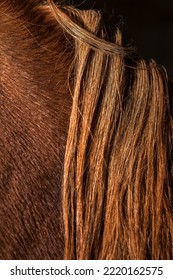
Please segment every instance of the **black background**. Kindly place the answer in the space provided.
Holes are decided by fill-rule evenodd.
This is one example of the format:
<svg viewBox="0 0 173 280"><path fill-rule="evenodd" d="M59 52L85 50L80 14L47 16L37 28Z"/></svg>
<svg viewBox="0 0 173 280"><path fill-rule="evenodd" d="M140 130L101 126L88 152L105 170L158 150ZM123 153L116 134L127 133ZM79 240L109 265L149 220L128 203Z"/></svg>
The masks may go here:
<svg viewBox="0 0 173 280"><path fill-rule="evenodd" d="M101 10L105 14L105 18L109 23L110 28L121 22L124 23L119 25L122 26L123 36L126 42L130 43L132 41L136 45L138 54L146 59L154 58L158 63L164 65L168 72L169 77L173 80L173 0L147 0L143 1L139 0L105 0L107 1L99 0L87 0L83 1L79 0L69 0L67 1L62 1L65 3L72 4L80 9L90 9L92 8Z"/></svg>

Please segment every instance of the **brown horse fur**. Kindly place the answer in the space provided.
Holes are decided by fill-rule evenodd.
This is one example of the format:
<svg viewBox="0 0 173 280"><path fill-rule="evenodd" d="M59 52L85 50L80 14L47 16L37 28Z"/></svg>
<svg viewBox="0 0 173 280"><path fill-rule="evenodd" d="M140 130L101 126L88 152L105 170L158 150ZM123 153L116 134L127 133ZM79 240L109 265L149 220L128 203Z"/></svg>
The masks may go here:
<svg viewBox="0 0 173 280"><path fill-rule="evenodd" d="M0 12L0 76L1 80L0 87L0 192L0 258L11 259L63 259L64 243L61 204L62 198L61 191L63 168L63 162L68 123L71 107L71 100L67 84L68 69L73 57L73 49L72 45L47 8L36 5L36 1L13 1L1 1Z"/></svg>
<svg viewBox="0 0 173 280"><path fill-rule="evenodd" d="M47 1L19 0L2 0L0 4L0 154L0 259L173 259L173 167L172 163L173 149L173 135L172 86L167 77L166 71L152 60L148 62L133 54L131 49L122 47L121 33L117 30L114 38L109 38L101 23L101 14L94 11L80 11L74 8L54 4L52 0Z"/></svg>

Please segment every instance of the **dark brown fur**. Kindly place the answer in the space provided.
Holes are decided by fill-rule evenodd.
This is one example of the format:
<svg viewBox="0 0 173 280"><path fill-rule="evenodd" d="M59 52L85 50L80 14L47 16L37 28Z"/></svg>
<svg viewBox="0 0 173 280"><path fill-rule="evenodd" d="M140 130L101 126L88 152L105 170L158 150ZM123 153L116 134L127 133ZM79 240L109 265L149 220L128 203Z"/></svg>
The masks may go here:
<svg viewBox="0 0 173 280"><path fill-rule="evenodd" d="M35 7L34 1L13 1L0 1L0 130L0 259L56 259L63 258L64 243L61 204L62 198L61 191L63 168L63 162L71 101L67 86L67 78L68 68L73 56L73 51L71 45L61 29L57 24L47 7Z"/></svg>

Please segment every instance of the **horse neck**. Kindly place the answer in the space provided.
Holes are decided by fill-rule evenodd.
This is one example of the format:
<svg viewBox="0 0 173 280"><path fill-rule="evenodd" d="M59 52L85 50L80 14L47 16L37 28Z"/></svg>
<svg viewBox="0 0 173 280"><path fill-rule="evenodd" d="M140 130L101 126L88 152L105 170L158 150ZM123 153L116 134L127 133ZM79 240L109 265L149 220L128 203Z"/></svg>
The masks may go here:
<svg viewBox="0 0 173 280"><path fill-rule="evenodd" d="M68 91L67 78L73 55L72 42L67 38L50 13L48 7L35 7L31 0L24 4L25 1L5 1L0 7L0 73L1 77L0 90L0 141L1 145L0 154L0 191L1 195L0 222L0 237L1 247L0 258L7 259L28 259L32 258L59 259L63 257L64 244L61 203L63 164L68 125L71 107L71 99Z"/></svg>

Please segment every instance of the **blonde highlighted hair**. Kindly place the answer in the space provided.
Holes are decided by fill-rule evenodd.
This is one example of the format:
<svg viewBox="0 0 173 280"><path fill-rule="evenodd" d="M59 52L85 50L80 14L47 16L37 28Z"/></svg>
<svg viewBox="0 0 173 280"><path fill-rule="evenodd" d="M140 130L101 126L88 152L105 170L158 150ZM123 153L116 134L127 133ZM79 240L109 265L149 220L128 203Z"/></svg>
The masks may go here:
<svg viewBox="0 0 173 280"><path fill-rule="evenodd" d="M56 7L53 2L49 0L53 12L58 22L63 28L68 33L75 39L75 59L73 63L73 85L72 89L73 101L66 148L64 167L63 206L65 233L65 258L72 259L173 259L173 223L171 166L172 162L171 154L172 144L172 120L170 110L170 100L167 74L163 67L158 66L153 60L147 62L140 58L130 60L129 55L130 49L123 49L122 44L121 33L117 30L114 43L105 41L106 35L101 26L101 15L94 11L80 11L69 8Z"/></svg>

